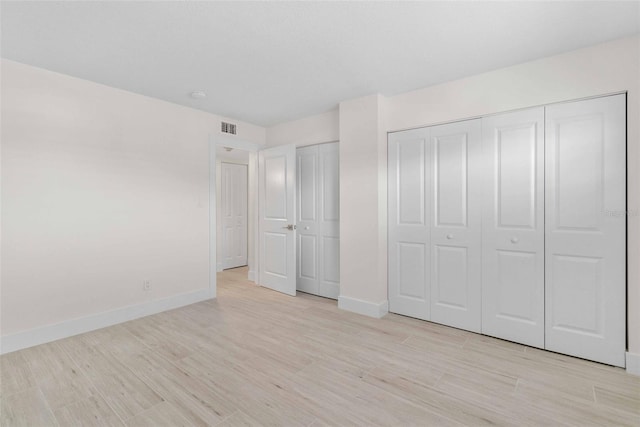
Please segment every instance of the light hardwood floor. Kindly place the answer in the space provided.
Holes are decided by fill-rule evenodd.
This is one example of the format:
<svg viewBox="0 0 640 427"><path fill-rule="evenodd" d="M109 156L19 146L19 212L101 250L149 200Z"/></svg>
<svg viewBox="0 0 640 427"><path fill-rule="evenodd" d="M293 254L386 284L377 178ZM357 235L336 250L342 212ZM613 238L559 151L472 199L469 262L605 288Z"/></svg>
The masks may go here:
<svg viewBox="0 0 640 427"><path fill-rule="evenodd" d="M377 320L338 310L334 301L303 294L293 298L256 286L245 280L246 268L220 273L217 301L205 302L2 356L1 426L35 425L226 426L280 425L284 426L373 425L640 425L640 379L619 369L535 349L393 314Z"/></svg>

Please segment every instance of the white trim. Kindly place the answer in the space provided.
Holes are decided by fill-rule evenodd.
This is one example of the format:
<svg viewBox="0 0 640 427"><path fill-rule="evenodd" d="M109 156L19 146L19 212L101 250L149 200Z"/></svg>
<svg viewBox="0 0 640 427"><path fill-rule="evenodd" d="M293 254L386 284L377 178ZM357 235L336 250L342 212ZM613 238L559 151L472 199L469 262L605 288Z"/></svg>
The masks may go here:
<svg viewBox="0 0 640 427"><path fill-rule="evenodd" d="M380 303L375 303L345 296L338 296L338 307L341 309L363 315L376 318L380 318L388 313L388 301L384 301Z"/></svg>
<svg viewBox="0 0 640 427"><path fill-rule="evenodd" d="M221 134L215 134L214 138L217 143L216 145L222 147L229 147L246 151L258 151L267 147L263 145L244 140L236 137L232 137L227 135Z"/></svg>
<svg viewBox="0 0 640 427"><path fill-rule="evenodd" d="M448 120L440 122L434 122L430 124L426 124L404 128L395 129L386 131L387 134L392 133L400 132L428 127L438 126L440 125L472 120L476 119L480 119L493 116L511 113L535 108L555 105L560 104L606 97L629 93L626 89L622 91L619 91L582 97L574 99L559 101L548 103L516 108L514 109L466 117L452 120Z"/></svg>
<svg viewBox="0 0 640 427"><path fill-rule="evenodd" d="M248 279L255 282L256 276L252 272L257 270L259 265L258 250L258 240L257 207L257 192L258 188L257 181L257 152L266 146L234 137L218 133L210 135L210 212L210 231L209 235L210 257L210 279L211 297L215 299L217 286L216 275L218 271L222 271L217 261L217 244L216 235L217 231L216 214L216 207L217 189L216 185L218 164L216 162L216 147L229 147L249 152L248 177L248 190L250 194L254 192L254 204L249 203L248 210L249 221L248 226L248 233L252 235L254 250L250 257L248 252L248 263L250 270Z"/></svg>
<svg viewBox="0 0 640 427"><path fill-rule="evenodd" d="M248 275L248 280L254 282L256 282L255 278L255 274L254 270L249 270Z"/></svg>
<svg viewBox="0 0 640 427"><path fill-rule="evenodd" d="M627 373L634 375L640 376L640 354L636 353L626 352L626 369Z"/></svg>
<svg viewBox="0 0 640 427"><path fill-rule="evenodd" d="M215 136L210 136L209 139L209 298L215 298L217 294L217 270L216 223L216 196L217 192L216 183L216 140Z"/></svg>
<svg viewBox="0 0 640 427"><path fill-rule="evenodd" d="M61 322L56 324L40 327L10 335L0 338L0 354L4 354L76 335L158 313L203 301L211 299L209 289L200 290L134 305L124 307L104 312Z"/></svg>

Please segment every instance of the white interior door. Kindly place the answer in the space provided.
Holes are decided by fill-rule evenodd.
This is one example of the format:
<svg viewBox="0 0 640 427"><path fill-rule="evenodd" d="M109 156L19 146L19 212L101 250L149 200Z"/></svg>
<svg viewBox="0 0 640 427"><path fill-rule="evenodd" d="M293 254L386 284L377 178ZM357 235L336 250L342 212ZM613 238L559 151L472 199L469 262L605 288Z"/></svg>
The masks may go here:
<svg viewBox="0 0 640 427"><path fill-rule="evenodd" d="M221 165L221 199L223 252L222 256L223 268L228 269L247 265L247 241L247 205L248 197L247 174L247 166L242 164L223 163Z"/></svg>
<svg viewBox="0 0 640 427"><path fill-rule="evenodd" d="M625 365L625 314L626 152L625 94L601 98L555 105L546 107L545 175L546 179L545 228L545 251L546 349L619 366Z"/></svg>
<svg viewBox="0 0 640 427"><path fill-rule="evenodd" d="M481 185L482 173L481 123L479 119L430 127L430 146L432 162L430 240L431 308L431 320L440 323L480 333L481 325Z"/></svg>
<svg viewBox="0 0 640 427"><path fill-rule="evenodd" d="M298 238L297 247L298 252L297 285L298 290L330 298L338 299L339 293L339 190L338 143L327 143L297 149L297 215L298 221L297 234Z"/></svg>
<svg viewBox="0 0 640 427"><path fill-rule="evenodd" d="M482 118L484 161L485 165L484 182L482 277L482 333L540 348L544 348L544 107Z"/></svg>
<svg viewBox="0 0 640 427"><path fill-rule="evenodd" d="M388 138L388 256L389 309L392 312L430 321L430 226L430 198L428 193L431 180L431 155L429 137L429 127L413 130L391 133Z"/></svg>
<svg viewBox="0 0 640 427"><path fill-rule="evenodd" d="M294 145L288 145L259 151L259 198L260 236L259 284L283 293L295 296L296 292L295 205L295 174L296 151Z"/></svg>

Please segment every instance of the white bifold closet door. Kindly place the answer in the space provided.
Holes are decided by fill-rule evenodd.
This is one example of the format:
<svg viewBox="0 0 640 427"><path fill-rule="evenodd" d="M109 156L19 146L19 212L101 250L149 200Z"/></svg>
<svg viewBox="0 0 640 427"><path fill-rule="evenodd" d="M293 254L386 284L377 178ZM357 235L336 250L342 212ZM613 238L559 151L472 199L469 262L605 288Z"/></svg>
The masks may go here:
<svg viewBox="0 0 640 427"><path fill-rule="evenodd" d="M390 134L389 141L389 301L390 311L473 331L480 331L481 313L481 197L481 143L480 120L468 121Z"/></svg>
<svg viewBox="0 0 640 427"><path fill-rule="evenodd" d="M482 118L484 161L485 165L483 198L482 309L482 333L540 348L544 348L544 107Z"/></svg>
<svg viewBox="0 0 640 427"><path fill-rule="evenodd" d="M432 162L430 241L431 263L431 320L440 323L480 333L481 319L481 207L482 173L481 122L480 119L430 127L430 146Z"/></svg>
<svg viewBox="0 0 640 427"><path fill-rule="evenodd" d="M338 143L326 143L297 149L297 235L298 239L297 250L297 290L334 299L339 297L339 166Z"/></svg>
<svg viewBox="0 0 640 427"><path fill-rule="evenodd" d="M546 125L545 170L546 184L545 271L546 345L547 349L619 366L625 366L625 297L626 175L625 94L594 99L554 105L546 108Z"/></svg>
<svg viewBox="0 0 640 427"><path fill-rule="evenodd" d="M247 165L227 163L222 162L221 167L221 197L223 252L222 256L223 270L247 265L247 224L247 204L248 200Z"/></svg>
<svg viewBox="0 0 640 427"><path fill-rule="evenodd" d="M429 219L430 207L429 191L431 179L429 128L422 128L413 130L391 133L388 138L388 285L389 309L392 312L430 321L430 223Z"/></svg>

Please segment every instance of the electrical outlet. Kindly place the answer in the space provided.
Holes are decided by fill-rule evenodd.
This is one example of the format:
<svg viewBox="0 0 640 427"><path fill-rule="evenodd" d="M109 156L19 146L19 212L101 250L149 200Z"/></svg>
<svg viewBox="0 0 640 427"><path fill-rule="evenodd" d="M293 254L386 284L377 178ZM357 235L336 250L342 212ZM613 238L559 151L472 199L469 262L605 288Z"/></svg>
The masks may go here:
<svg viewBox="0 0 640 427"><path fill-rule="evenodd" d="M149 280L143 280L143 291L150 291L151 289L151 281Z"/></svg>

